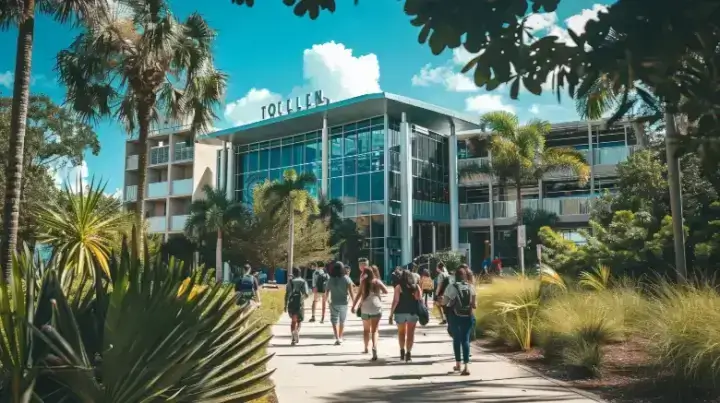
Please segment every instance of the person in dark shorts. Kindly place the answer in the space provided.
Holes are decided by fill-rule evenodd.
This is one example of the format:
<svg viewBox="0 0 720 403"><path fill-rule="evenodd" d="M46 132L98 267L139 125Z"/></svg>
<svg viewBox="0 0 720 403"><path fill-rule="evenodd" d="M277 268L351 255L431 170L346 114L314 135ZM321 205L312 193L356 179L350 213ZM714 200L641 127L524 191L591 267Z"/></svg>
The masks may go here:
<svg viewBox="0 0 720 403"><path fill-rule="evenodd" d="M291 344L296 345L299 341L299 335L301 323L304 319L304 302L310 293L306 280L301 277L301 270L295 266L292 270L293 279L286 285L285 302L285 310L289 315L291 319L291 331L292 339Z"/></svg>

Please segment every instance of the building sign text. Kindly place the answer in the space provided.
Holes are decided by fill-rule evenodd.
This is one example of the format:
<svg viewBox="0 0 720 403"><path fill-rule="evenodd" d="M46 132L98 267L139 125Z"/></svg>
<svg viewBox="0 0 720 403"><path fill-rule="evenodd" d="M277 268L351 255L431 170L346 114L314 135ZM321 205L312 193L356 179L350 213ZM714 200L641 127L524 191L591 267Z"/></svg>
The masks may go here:
<svg viewBox="0 0 720 403"><path fill-rule="evenodd" d="M297 97L294 99L289 99L270 104L261 108L262 112L262 119L271 118L288 114L298 111L319 106L330 101L323 97L323 90L317 90L312 93L308 93L303 97Z"/></svg>

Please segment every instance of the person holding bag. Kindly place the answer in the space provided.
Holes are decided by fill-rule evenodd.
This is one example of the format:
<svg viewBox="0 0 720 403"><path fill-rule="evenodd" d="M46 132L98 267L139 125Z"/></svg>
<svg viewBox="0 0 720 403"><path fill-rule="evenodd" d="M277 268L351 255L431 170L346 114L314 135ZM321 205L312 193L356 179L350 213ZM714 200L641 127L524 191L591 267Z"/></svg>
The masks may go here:
<svg viewBox="0 0 720 403"><path fill-rule="evenodd" d="M465 266L461 266L455 273L455 282L448 287L445 291L443 299L446 309L453 318L449 321L451 328L451 333L453 341L453 348L456 362L453 370L461 373L461 375L470 375L468 368L470 353L470 337L475 328L476 291L472 283L467 280L472 275L469 269ZM461 358L463 366L461 372Z"/></svg>
<svg viewBox="0 0 720 403"><path fill-rule="evenodd" d="M387 294L388 290L379 277L379 271L376 266L372 266L371 270L367 270L360 284L360 288L353 303L352 312L354 312L359 301L362 301L360 307L357 311L363 322L363 328L364 354L368 354L368 346L371 339L372 341L372 362L377 360L378 329L380 320L382 316L382 307L381 294Z"/></svg>

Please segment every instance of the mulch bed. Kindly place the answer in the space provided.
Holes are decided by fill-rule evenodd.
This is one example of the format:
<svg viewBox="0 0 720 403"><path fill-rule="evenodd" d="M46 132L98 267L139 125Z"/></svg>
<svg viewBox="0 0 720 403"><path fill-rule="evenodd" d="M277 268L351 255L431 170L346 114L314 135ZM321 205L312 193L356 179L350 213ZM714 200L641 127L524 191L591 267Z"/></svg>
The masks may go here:
<svg viewBox="0 0 720 403"><path fill-rule="evenodd" d="M491 340L480 339L475 342L489 352L497 354L535 370L548 377L566 382L573 387L590 392L612 403L720 403L720 398L710 398L706 392L685 390L679 387L676 381L658 374L657 370L650 367L644 341L634 340L624 343L606 346L603 365L600 378L582 379L573 378L566 369L553 365L546 360L538 348L525 352L510 351L506 346L499 346Z"/></svg>

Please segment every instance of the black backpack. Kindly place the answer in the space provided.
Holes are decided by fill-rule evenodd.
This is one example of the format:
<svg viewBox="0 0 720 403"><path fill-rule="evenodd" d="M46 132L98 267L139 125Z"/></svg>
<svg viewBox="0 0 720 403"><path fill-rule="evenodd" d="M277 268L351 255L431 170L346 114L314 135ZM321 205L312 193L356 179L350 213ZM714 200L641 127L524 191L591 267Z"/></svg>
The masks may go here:
<svg viewBox="0 0 720 403"><path fill-rule="evenodd" d="M316 287L318 292L325 292L325 288L328 280L328 275L327 273L323 271L317 275L316 282Z"/></svg>
<svg viewBox="0 0 720 403"><path fill-rule="evenodd" d="M470 287L472 287L465 282L461 283L457 283L453 284L457 291L457 295L454 299L452 303L453 312L456 316L467 317L472 316L472 311L471 302L472 296Z"/></svg>
<svg viewBox="0 0 720 403"><path fill-rule="evenodd" d="M302 307L303 297L302 287L304 287L304 280L300 279L293 279L290 284L291 289L291 293L288 299L287 310L293 312L299 312Z"/></svg>

